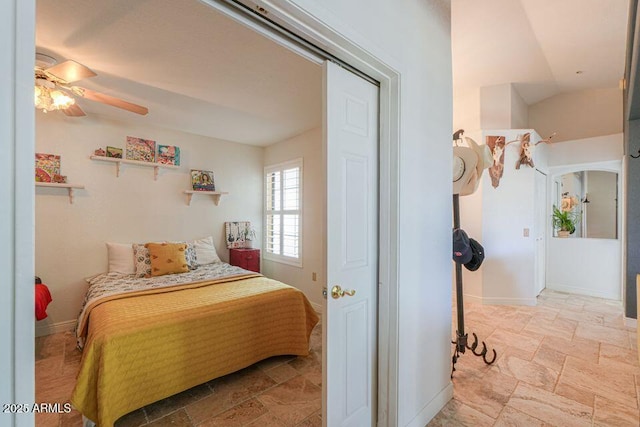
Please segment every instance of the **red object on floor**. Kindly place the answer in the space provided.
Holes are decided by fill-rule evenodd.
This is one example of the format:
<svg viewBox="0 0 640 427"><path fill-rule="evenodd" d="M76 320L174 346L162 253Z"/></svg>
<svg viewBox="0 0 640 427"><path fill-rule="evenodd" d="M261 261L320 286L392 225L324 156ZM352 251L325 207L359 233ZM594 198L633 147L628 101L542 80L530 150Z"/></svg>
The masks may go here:
<svg viewBox="0 0 640 427"><path fill-rule="evenodd" d="M35 315L37 320L41 320L47 317L46 309L48 305L52 300L50 292L46 285L42 284L35 284Z"/></svg>

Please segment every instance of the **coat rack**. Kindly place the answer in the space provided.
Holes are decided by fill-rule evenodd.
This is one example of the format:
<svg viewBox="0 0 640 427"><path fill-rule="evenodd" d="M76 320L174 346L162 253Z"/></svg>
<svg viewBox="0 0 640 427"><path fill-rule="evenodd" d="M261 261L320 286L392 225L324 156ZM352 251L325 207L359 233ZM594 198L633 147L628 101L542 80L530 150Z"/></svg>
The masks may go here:
<svg viewBox="0 0 640 427"><path fill-rule="evenodd" d="M474 341L470 346L468 343L468 335L465 331L464 320L463 291L462 264L456 261L456 271L455 269L456 280L457 325L456 340L451 343L456 345L452 359L452 367L451 378L453 378L453 374L455 370L455 365L459 357L468 349L476 356L482 357L485 364L490 365L495 362L497 355L496 350L492 348L493 358L489 360L487 357L488 350L484 341L481 341L482 345L482 349L477 351L479 342L476 334L472 332ZM454 230L460 228L459 199L459 195L454 193L453 198Z"/></svg>

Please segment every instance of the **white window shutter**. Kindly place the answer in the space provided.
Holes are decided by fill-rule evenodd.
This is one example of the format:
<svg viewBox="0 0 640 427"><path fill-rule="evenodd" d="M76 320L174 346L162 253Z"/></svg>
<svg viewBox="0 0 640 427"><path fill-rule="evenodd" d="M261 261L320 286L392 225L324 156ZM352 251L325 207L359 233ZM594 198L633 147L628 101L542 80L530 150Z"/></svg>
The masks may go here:
<svg viewBox="0 0 640 427"><path fill-rule="evenodd" d="M265 258L277 261L301 266L301 254L302 168L302 158L293 161L275 165L265 168Z"/></svg>

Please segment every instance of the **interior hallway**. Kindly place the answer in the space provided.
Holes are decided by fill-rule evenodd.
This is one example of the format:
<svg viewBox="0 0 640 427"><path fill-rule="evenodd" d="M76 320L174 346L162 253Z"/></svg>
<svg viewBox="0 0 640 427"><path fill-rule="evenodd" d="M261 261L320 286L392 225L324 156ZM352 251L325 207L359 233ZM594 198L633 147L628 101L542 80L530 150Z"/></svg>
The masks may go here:
<svg viewBox="0 0 640 427"><path fill-rule="evenodd" d="M640 396L640 372L635 327L624 326L621 303L613 301L546 290L538 297L537 307L517 306L493 306L465 303L465 332L474 332L499 354L495 364L488 366L468 350L458 361L453 379L454 397L428 425L433 426L615 426L640 426L639 406ZM456 318L454 301L453 326L455 332Z"/></svg>

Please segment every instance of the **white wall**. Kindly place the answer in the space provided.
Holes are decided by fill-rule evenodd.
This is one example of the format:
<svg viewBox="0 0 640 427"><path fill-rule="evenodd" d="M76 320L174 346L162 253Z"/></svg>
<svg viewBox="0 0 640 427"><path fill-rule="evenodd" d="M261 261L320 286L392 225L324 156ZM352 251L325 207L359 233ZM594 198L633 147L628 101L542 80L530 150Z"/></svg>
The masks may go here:
<svg viewBox="0 0 640 427"><path fill-rule="evenodd" d="M480 107L481 125L482 129L507 129L511 128L511 95L512 89L509 83L483 87L480 88Z"/></svg>
<svg viewBox="0 0 640 427"><path fill-rule="evenodd" d="M615 133L617 134L606 135L553 143L548 145L549 155L549 166L552 167L594 162L599 161L620 160L623 155L623 133Z"/></svg>
<svg viewBox="0 0 640 427"><path fill-rule="evenodd" d="M325 190L324 167L322 160L322 131L318 128L295 137L266 147L264 151L264 165L268 166L299 158L303 158L302 225L302 268L264 259L262 261L262 272L267 276L291 285L295 286L303 291L309 300L319 308L322 304L322 288L325 284L325 232L323 219L326 209L324 199ZM316 280L311 279L316 272Z"/></svg>
<svg viewBox="0 0 640 427"><path fill-rule="evenodd" d="M611 299L620 301L622 297L621 292L621 266L620 262L621 252L620 240L610 239L570 238L550 238L548 248L549 253L547 265L547 288L559 291Z"/></svg>
<svg viewBox="0 0 640 427"><path fill-rule="evenodd" d="M467 136L472 134L481 132L480 103L480 88L459 93L454 92L453 125L453 132L459 129L464 129Z"/></svg>
<svg viewBox="0 0 640 427"><path fill-rule="evenodd" d="M512 83L511 86L511 98L510 102L511 106L511 129L522 129L530 127L528 114L529 108L528 104L525 102L516 89Z"/></svg>
<svg viewBox="0 0 640 427"><path fill-rule="evenodd" d="M474 195L461 198L461 226L483 245L485 252L485 259L480 269L475 272L464 272L464 289L466 298L491 304L521 304L534 305L536 293L534 284L535 248L534 234L535 220L534 192L535 188L535 169L525 166L516 171L515 166L520 154L520 142L514 142L505 148L504 173L497 188L493 188L487 169L483 175L481 187ZM486 143L485 136L504 136L507 142L514 140L526 132L531 132L531 141L535 144L541 137L531 129L519 129L517 130L505 130L483 131L482 143ZM545 145L539 145L533 149L533 159L536 167L544 172L547 168L546 149ZM477 213L481 211L481 227L478 231ZM524 229L529 229L529 236L524 236Z"/></svg>
<svg viewBox="0 0 640 427"><path fill-rule="evenodd" d="M528 120L528 106L517 91L512 83L503 84L484 87L480 88L480 103L481 129L524 129L529 127Z"/></svg>
<svg viewBox="0 0 640 427"><path fill-rule="evenodd" d="M449 284L451 280L451 155L452 103L450 0L416 0L397 2L382 2L330 0L297 0L292 1L400 72L400 110L399 182L393 184L397 190L399 219L398 305L398 382L391 386L397 390L398 415L390 414L391 420L401 426L425 426L451 396L450 366L451 290Z"/></svg>
<svg viewBox="0 0 640 427"><path fill-rule="evenodd" d="M58 113L38 113L36 121L36 152L61 154L61 173L68 176L68 182L86 185L86 190L76 190L74 203L70 204L66 191L60 189L36 188L36 273L50 289L53 299L47 311L50 317L37 323L37 332L41 334L72 327L78 313L87 286L83 278L108 270L105 242L145 242L157 240L186 240L213 235L217 251L223 260L229 260L224 235L224 222L248 220L256 227L259 242L262 235L262 189L263 149L170 130L127 124L93 115L81 118L70 118ZM95 148L109 145L124 148L126 136L135 136L155 140L159 143L179 146L181 150L181 167L177 170L161 170L156 182L153 178L153 169L123 165L118 179L114 164L89 160ZM190 207L186 203L186 196L181 192L190 188L190 169L214 170L216 189L230 193L221 197L219 206L215 206L210 196L194 195Z"/></svg>
<svg viewBox="0 0 640 427"><path fill-rule="evenodd" d="M556 132L555 141L567 141L621 133L623 124L622 97L622 91L615 88L610 89L595 89L562 93L529 106L529 127L534 128L545 138Z"/></svg>

